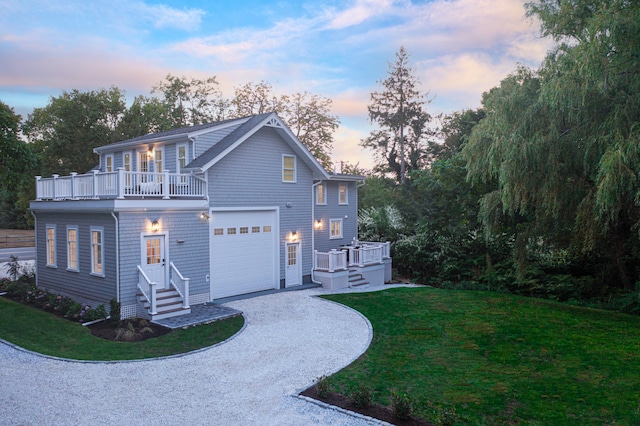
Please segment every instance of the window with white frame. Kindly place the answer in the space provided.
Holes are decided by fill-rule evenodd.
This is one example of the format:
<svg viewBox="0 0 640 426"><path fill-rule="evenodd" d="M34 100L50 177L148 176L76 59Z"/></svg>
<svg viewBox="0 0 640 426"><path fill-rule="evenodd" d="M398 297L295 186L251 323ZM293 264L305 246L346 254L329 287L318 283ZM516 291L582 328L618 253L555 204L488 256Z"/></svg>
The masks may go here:
<svg viewBox="0 0 640 426"><path fill-rule="evenodd" d="M101 227L90 227L91 239L91 273L95 275L104 276L104 229Z"/></svg>
<svg viewBox="0 0 640 426"><path fill-rule="evenodd" d="M296 183L296 157L289 155L283 155L282 158L283 171L282 174L282 182Z"/></svg>
<svg viewBox="0 0 640 426"><path fill-rule="evenodd" d="M114 159L113 154L110 154L105 156L105 172L113 172L114 170Z"/></svg>
<svg viewBox="0 0 640 426"><path fill-rule="evenodd" d="M57 267L56 260L56 225L46 225L46 266L53 267Z"/></svg>
<svg viewBox="0 0 640 426"><path fill-rule="evenodd" d="M347 185L346 183L343 183L339 184L339 204L344 205L348 204L348 192Z"/></svg>
<svg viewBox="0 0 640 426"><path fill-rule="evenodd" d="M123 167L125 172L131 172L132 170L132 154L129 150L128 152L123 152L122 157L123 163ZM130 173L125 174L125 186L128 188L132 187L131 182L132 178Z"/></svg>
<svg viewBox="0 0 640 426"><path fill-rule="evenodd" d="M330 219L330 238L333 239L343 238L342 228L343 220L344 219Z"/></svg>
<svg viewBox="0 0 640 426"><path fill-rule="evenodd" d="M78 226L67 226L67 269L71 271L79 271L79 265L78 260L79 256L78 247Z"/></svg>
<svg viewBox="0 0 640 426"><path fill-rule="evenodd" d="M164 168L163 159L163 149L161 148L156 148L154 152L154 172L159 173L163 172L163 166Z"/></svg>
<svg viewBox="0 0 640 426"><path fill-rule="evenodd" d="M316 186L316 204L319 205L326 205L326 189L325 184L320 184Z"/></svg>
<svg viewBox="0 0 640 426"><path fill-rule="evenodd" d="M188 156L187 153L187 146L188 145L184 144L177 145L176 160L177 158L176 171L178 173L182 173L182 171L186 165ZM187 184L186 176L181 176L179 182L181 184Z"/></svg>

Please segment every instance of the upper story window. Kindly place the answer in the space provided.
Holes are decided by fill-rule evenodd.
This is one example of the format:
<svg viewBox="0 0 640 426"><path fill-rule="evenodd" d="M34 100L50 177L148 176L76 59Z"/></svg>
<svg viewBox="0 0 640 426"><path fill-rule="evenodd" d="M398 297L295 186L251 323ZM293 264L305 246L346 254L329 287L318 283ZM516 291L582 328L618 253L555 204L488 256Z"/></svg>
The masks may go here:
<svg viewBox="0 0 640 426"><path fill-rule="evenodd" d="M67 269L73 271L79 271L78 260L78 226L67 226Z"/></svg>
<svg viewBox="0 0 640 426"><path fill-rule="evenodd" d="M282 158L283 171L282 174L282 181L285 182L296 183L296 157L289 155L283 155Z"/></svg>
<svg viewBox="0 0 640 426"><path fill-rule="evenodd" d="M154 152L154 172L159 173L163 172L163 166L164 168L163 159L163 149L161 148L156 148Z"/></svg>
<svg viewBox="0 0 640 426"><path fill-rule="evenodd" d="M108 172L113 172L114 170L114 159L113 154L110 154L105 156L105 171Z"/></svg>
<svg viewBox="0 0 640 426"><path fill-rule="evenodd" d="M102 227L91 227L90 231L91 235L91 273L95 275L104 276L104 244L103 237L104 231Z"/></svg>
<svg viewBox="0 0 640 426"><path fill-rule="evenodd" d="M53 267L57 267L56 260L56 225L46 225L46 266Z"/></svg>
<svg viewBox="0 0 640 426"><path fill-rule="evenodd" d="M346 183L342 183L340 184L339 185L339 204L344 205L348 204L348 188Z"/></svg>
<svg viewBox="0 0 640 426"><path fill-rule="evenodd" d="M343 238L342 228L343 220L341 219L330 219L330 239L334 239Z"/></svg>
<svg viewBox="0 0 640 426"><path fill-rule="evenodd" d="M321 205L326 205L326 188L325 184L320 184L316 186L316 204Z"/></svg>
<svg viewBox="0 0 640 426"><path fill-rule="evenodd" d="M132 170L132 154L129 150L128 152L123 152L122 156L123 164L124 171L129 172L133 171ZM125 184L127 188L131 187L131 174L126 174L125 177Z"/></svg>
<svg viewBox="0 0 640 426"><path fill-rule="evenodd" d="M177 160L176 169L176 173L182 173L185 166L186 166L188 157L187 152L187 144L181 144L177 145L176 152L176 162ZM187 181L187 176L181 176L179 182L184 185Z"/></svg>

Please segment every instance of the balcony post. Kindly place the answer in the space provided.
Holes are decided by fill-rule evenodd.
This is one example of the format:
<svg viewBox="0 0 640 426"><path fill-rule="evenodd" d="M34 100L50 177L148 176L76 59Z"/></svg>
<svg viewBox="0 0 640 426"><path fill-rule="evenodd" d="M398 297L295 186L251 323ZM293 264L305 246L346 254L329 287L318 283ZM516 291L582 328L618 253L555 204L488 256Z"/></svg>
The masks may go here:
<svg viewBox="0 0 640 426"><path fill-rule="evenodd" d="M117 176L117 199L124 199L124 186L125 188L124 179L124 168L122 167L118 167L117 170L118 175Z"/></svg>
<svg viewBox="0 0 640 426"><path fill-rule="evenodd" d="M55 200L56 198L56 193L57 179L59 176L60 175L54 174L52 175L53 179L52 194L52 199Z"/></svg>
<svg viewBox="0 0 640 426"><path fill-rule="evenodd" d="M157 297L156 292L156 287L157 283L155 282L151 282L150 284L149 282L150 294L150 310L149 314L153 315L157 314L156 307L156 301Z"/></svg>
<svg viewBox="0 0 640 426"><path fill-rule="evenodd" d="M169 178L169 171L164 169L163 174L162 191L163 199L170 199L169 192L169 185L170 187Z"/></svg>
<svg viewBox="0 0 640 426"><path fill-rule="evenodd" d="M190 278L185 278L184 281L184 287L183 308L187 309L190 307L189 302L190 282Z"/></svg>
<svg viewBox="0 0 640 426"><path fill-rule="evenodd" d="M42 178L41 176L36 176L36 200L39 201L42 199L41 195L42 195L41 193L43 189L41 187L40 182Z"/></svg>
<svg viewBox="0 0 640 426"><path fill-rule="evenodd" d="M77 200L77 198L75 194L75 177L76 177L78 173L76 172L72 172L70 173L71 177L71 199L76 200Z"/></svg>
<svg viewBox="0 0 640 426"><path fill-rule="evenodd" d="M97 194L97 174L100 172L97 170L92 170L93 173L92 178L92 197L93 199L97 199L99 198Z"/></svg>

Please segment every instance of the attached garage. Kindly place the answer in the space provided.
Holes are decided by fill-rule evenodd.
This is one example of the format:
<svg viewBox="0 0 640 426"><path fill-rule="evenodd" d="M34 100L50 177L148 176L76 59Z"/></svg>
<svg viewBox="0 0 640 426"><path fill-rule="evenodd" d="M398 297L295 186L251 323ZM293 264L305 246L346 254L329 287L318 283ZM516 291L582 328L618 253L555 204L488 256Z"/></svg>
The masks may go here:
<svg viewBox="0 0 640 426"><path fill-rule="evenodd" d="M217 211L213 210L210 215L211 291L212 298L216 299L265 290L279 288L279 258L277 210L231 210Z"/></svg>

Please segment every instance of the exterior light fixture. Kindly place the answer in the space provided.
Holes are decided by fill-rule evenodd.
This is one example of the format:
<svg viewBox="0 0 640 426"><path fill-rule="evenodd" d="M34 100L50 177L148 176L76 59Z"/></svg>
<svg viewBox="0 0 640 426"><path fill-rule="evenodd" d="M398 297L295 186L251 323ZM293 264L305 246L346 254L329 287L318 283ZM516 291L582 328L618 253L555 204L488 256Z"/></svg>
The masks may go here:
<svg viewBox="0 0 640 426"><path fill-rule="evenodd" d="M204 220L208 220L207 221L211 218L210 217L207 213L203 211L203 212L200 213L200 219Z"/></svg>
<svg viewBox="0 0 640 426"><path fill-rule="evenodd" d="M149 145L147 153L147 155L150 159L151 158L153 157L153 145Z"/></svg>
<svg viewBox="0 0 640 426"><path fill-rule="evenodd" d="M290 235L289 237L290 241L297 241L298 239L298 235L296 231L291 231Z"/></svg>
<svg viewBox="0 0 640 426"><path fill-rule="evenodd" d="M318 220L315 221L315 229L318 230L322 229L322 221L318 219Z"/></svg>
<svg viewBox="0 0 640 426"><path fill-rule="evenodd" d="M158 232L160 228L159 222L156 220L154 220L151 224L151 228L152 232Z"/></svg>

